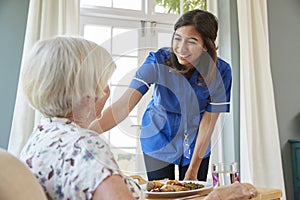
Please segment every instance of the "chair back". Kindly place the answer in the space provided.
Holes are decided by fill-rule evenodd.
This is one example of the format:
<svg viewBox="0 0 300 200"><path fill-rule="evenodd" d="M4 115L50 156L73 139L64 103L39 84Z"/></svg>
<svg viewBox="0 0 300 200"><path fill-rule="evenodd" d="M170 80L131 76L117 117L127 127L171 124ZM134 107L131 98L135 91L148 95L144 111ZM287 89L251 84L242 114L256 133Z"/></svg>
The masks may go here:
<svg viewBox="0 0 300 200"><path fill-rule="evenodd" d="M27 167L27 166L16 157L11 154L5 150L0 148L0 200L22 200L26 199L39 200L47 200L47 198L42 187L39 183L37 179Z"/></svg>

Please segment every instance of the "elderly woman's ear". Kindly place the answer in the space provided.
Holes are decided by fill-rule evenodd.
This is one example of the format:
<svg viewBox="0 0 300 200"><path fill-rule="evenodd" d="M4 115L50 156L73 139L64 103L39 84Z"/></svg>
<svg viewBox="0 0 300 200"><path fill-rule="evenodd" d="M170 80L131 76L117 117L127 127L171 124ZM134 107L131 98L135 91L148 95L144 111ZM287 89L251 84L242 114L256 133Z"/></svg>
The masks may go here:
<svg viewBox="0 0 300 200"><path fill-rule="evenodd" d="M73 110L73 114L79 114L79 113L75 111L77 110L81 112L80 116L86 116L85 119L92 120L101 117L101 114L105 104L110 94L110 90L108 86L107 85L104 89L104 93L97 97L93 97L88 95L83 97L80 105L74 109Z"/></svg>

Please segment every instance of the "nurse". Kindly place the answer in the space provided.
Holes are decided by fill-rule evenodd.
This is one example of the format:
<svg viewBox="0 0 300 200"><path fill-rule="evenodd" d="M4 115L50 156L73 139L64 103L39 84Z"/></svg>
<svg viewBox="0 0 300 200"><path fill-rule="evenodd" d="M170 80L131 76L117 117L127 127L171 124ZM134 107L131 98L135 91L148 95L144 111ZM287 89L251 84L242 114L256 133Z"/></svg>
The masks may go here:
<svg viewBox="0 0 300 200"><path fill-rule="evenodd" d="M218 29L218 23L215 16L206 11L196 9L183 14L174 25L171 48L162 48L150 53L142 65L137 71L128 88L119 100L106 109L97 124L93 124L93 129L102 132L110 129L126 118L131 110L136 106L142 97L149 89L152 84L154 88L152 96L143 116L140 138L146 167L149 180L157 180L166 178L175 179L175 165L178 165L179 173L178 180L197 180L206 181L210 154L210 139L220 112L230 112L230 95L232 78L230 65L217 56L217 47L215 43Z"/></svg>

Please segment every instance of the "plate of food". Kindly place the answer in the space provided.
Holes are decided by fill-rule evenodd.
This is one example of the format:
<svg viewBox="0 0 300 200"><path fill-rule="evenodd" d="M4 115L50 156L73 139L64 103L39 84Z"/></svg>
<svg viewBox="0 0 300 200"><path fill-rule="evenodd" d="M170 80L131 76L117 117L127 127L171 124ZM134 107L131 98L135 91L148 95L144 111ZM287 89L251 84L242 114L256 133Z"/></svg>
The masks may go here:
<svg viewBox="0 0 300 200"><path fill-rule="evenodd" d="M213 188L212 185L202 181L181 181L175 180L157 181L153 180L155 181L150 181L145 184L141 185L141 187L145 194L147 198L169 198L182 197L199 194L200 195L205 195L209 193Z"/></svg>

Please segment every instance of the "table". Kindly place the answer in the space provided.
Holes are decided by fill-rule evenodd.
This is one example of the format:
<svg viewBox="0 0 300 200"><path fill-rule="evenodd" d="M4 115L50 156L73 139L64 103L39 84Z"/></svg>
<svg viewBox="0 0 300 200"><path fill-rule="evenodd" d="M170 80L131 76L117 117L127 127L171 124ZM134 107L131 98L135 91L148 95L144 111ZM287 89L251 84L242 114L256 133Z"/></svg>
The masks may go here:
<svg viewBox="0 0 300 200"><path fill-rule="evenodd" d="M258 191L258 197L254 199L261 200L279 200L282 196L282 191L280 189L264 188L256 188Z"/></svg>
<svg viewBox="0 0 300 200"><path fill-rule="evenodd" d="M251 200L280 200L282 196L282 193L280 189L266 188L256 188L258 192L258 196ZM172 199L175 200L204 200L205 196L205 195L203 196L190 196L190 198L184 198L184 197ZM157 199L153 199L153 198L151 199L146 199L149 200L168 200L168 198ZM171 200L170 198L169 200Z"/></svg>
<svg viewBox="0 0 300 200"><path fill-rule="evenodd" d="M253 200L280 200L282 196L282 192L280 189L270 188L263 188L255 187L257 191L258 191L258 195L257 197L252 199ZM202 191L196 196L183 197L172 199L173 200L204 200L205 196L210 192L212 191L212 188L208 188L208 189ZM148 182L141 177L139 176L132 176L133 179L137 179L138 180L140 184L144 184ZM146 200L172 200L169 198L163 198L159 199L155 198L149 198ZM244 183L247 187L252 188L254 187L253 185L248 183Z"/></svg>

